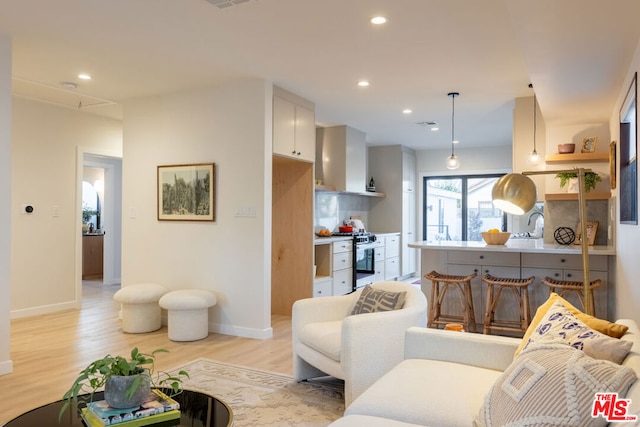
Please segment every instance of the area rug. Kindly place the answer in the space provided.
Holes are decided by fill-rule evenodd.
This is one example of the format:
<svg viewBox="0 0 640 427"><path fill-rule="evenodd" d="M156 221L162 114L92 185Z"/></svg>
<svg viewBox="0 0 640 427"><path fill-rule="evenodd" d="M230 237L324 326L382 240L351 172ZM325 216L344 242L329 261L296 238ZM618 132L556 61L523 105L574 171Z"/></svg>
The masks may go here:
<svg viewBox="0 0 640 427"><path fill-rule="evenodd" d="M182 385L187 389L204 392L222 400L230 406L233 412L234 427L243 426L297 426L314 427L326 426L341 416L344 411L344 383L330 377L298 383L292 377L277 373L268 372L246 367L228 364L205 358L200 358L169 371L174 373L180 370L188 371L190 378Z"/></svg>

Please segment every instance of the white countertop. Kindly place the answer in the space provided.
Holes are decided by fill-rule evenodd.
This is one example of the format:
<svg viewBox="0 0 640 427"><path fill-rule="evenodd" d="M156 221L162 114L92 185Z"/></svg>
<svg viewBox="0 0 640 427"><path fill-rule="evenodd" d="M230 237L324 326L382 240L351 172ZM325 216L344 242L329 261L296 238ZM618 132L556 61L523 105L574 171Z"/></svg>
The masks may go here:
<svg viewBox="0 0 640 427"><path fill-rule="evenodd" d="M410 248L425 249L463 250L480 251L503 252L538 253L575 254L581 254L581 245L564 245L544 243L542 239L509 239L505 245L488 245L483 241L421 241L407 244ZM593 255L615 255L615 246L589 246L589 253Z"/></svg>
<svg viewBox="0 0 640 427"><path fill-rule="evenodd" d="M331 236L329 237L315 237L314 241L314 245L329 244L335 242L349 240L353 240L353 236Z"/></svg>

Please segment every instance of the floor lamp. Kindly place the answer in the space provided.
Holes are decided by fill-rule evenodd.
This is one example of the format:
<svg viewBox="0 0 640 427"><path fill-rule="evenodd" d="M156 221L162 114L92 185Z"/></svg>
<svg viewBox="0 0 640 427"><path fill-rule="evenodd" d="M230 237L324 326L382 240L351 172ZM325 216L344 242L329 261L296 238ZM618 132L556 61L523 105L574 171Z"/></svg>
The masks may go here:
<svg viewBox="0 0 640 427"><path fill-rule="evenodd" d="M533 208L537 200L537 192L535 184L527 175L542 175L564 173L576 173L578 180L578 194L582 260L583 270L583 280L584 312L590 315L595 315L591 295L592 290L590 286L588 246L586 208L585 185L584 181L585 173L591 169L577 168L569 170L543 171L526 171L521 174L517 173L508 174L500 178L493 187L492 196L494 205L506 212L517 215L521 215Z"/></svg>

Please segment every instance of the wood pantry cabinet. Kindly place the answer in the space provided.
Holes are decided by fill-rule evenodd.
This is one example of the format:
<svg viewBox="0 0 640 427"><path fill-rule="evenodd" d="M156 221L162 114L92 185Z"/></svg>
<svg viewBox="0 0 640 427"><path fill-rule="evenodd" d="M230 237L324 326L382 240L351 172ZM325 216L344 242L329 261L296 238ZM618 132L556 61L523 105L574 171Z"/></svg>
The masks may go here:
<svg viewBox="0 0 640 427"><path fill-rule="evenodd" d="M287 96L285 91L278 91L274 87L273 106L273 154L280 155L310 162L315 162L315 140L316 136L315 123L315 114L313 109L307 107L285 98ZM289 98L296 98L290 94Z"/></svg>
<svg viewBox="0 0 640 427"><path fill-rule="evenodd" d="M82 242L83 246L82 250L83 254L82 263L82 279L97 279L103 277L103 257L104 237L102 234L98 235L90 234L92 235L83 235Z"/></svg>

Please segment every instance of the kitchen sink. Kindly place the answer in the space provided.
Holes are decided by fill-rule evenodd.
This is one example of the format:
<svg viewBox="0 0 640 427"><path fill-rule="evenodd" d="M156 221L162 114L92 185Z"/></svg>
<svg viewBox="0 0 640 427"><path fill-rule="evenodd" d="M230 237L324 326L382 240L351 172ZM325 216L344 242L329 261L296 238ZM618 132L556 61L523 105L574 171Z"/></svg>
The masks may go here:
<svg viewBox="0 0 640 427"><path fill-rule="evenodd" d="M538 239L542 238L542 236L538 236L529 232L524 232L520 233L516 233L512 234L510 238L513 239Z"/></svg>

